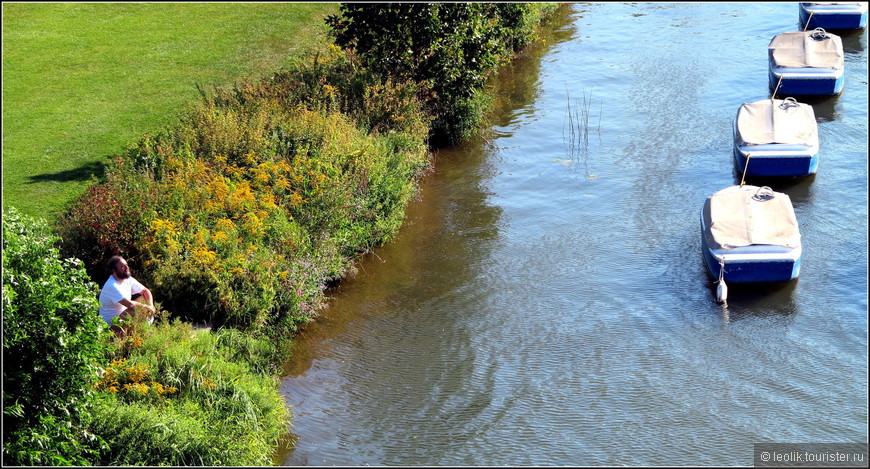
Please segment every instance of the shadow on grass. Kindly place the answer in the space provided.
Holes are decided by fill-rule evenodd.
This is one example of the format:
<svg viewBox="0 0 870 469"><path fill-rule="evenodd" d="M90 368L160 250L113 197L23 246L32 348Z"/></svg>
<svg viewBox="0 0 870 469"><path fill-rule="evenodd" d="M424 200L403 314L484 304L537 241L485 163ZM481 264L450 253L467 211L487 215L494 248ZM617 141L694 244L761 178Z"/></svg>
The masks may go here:
<svg viewBox="0 0 870 469"><path fill-rule="evenodd" d="M102 180L105 178L105 173L106 165L102 162L89 162L77 168L50 173L39 174L28 177L28 184L47 182L59 182L86 181L95 178Z"/></svg>

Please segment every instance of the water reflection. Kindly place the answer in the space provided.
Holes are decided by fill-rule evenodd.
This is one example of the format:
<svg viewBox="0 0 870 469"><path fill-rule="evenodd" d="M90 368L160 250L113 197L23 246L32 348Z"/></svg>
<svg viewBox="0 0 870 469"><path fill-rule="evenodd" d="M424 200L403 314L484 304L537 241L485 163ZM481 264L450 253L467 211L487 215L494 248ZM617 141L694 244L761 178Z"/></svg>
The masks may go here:
<svg viewBox="0 0 870 469"><path fill-rule="evenodd" d="M753 443L761 441L853 441L866 435L866 328L867 234L866 129L867 89L852 87L838 99L819 131L825 156L816 177L747 181L788 193L795 204L805 248L800 279L781 285L731 285L727 307L715 303L715 284L702 260L698 215L705 197L739 181L732 154L731 125L739 103L767 91L765 48L770 38L795 20L794 4L762 3L629 4L610 2L577 6L556 29L565 41L539 45L546 55L522 57L497 85L500 109L486 138L440 153L436 174L424 183L422 202L412 205L400 236L362 264L361 274L341 286L329 311L300 337L305 351L281 387L297 412L295 449L276 460L282 464L408 465L749 465ZM567 91L602 101L600 134L590 135L587 159L567 155L563 134ZM859 67L847 69L847 84L866 79Z"/></svg>
<svg viewBox="0 0 870 469"><path fill-rule="evenodd" d="M833 122L842 112L842 106L838 105L843 93L848 93L845 87L858 86L858 84L853 85L849 84L844 85L844 91L840 95L828 96L799 96L798 101L812 106L817 121L820 125L829 122Z"/></svg>
<svg viewBox="0 0 870 469"><path fill-rule="evenodd" d="M488 193L480 182L486 170L486 145L481 142L476 152L467 146L462 153L446 150L438 154L438 175L424 182L421 193L424 200L439 200L438 204L414 203L408 210L408 224L398 238L361 263L359 276L342 283L332 294L338 298L318 321L308 326L296 339L294 360L284 369L293 380L285 380L283 388L287 401L305 413L298 416L290 441L296 444L301 436L316 445L300 455L292 451L277 455L277 459L288 465L377 463L389 457L390 448L369 448L370 453L346 459L331 459L346 442L353 440L356 426L399 447L408 439L418 435L395 434L397 427L416 426L411 422L382 421L380 417L389 412L395 415L405 412L413 420L414 409L436 405L445 398L437 393L437 388L461 386L475 355L470 336L455 325L463 319L457 313L483 309L472 292L481 287L476 277L498 237L500 209L487 204ZM309 380L332 381L330 402L340 394L344 403L341 409L331 410L355 416L354 428L343 429L338 434L318 427L311 413L333 408L335 404L324 404L320 410L316 394L310 394L306 384ZM431 336L428 331L449 328L453 332L447 337ZM407 324L415 327L399 331L385 329L386 324ZM421 300L415 303L400 298L410 291ZM429 381L425 387L410 384ZM375 375L367 370L381 370Z"/></svg>
<svg viewBox="0 0 870 469"><path fill-rule="evenodd" d="M860 56L867 49L867 37L864 33L863 29L857 30L832 30L831 32L840 36L842 40L843 44L844 53L847 54ZM846 59L849 61L853 59L847 55ZM860 59L860 57L855 57L856 59Z"/></svg>
<svg viewBox="0 0 870 469"><path fill-rule="evenodd" d="M487 271L491 251L499 244L503 210L490 202L491 192L484 182L493 175L498 149L483 138L437 152L435 173L421 183L420 200L408 206L405 225L396 239L361 261L358 276L345 280L330 294L336 298L317 321L309 325L295 338L293 359L285 365L282 389L288 403L297 410L291 434L286 438L289 448L279 449L275 456L276 463L288 465L379 464L388 461L436 460L439 447L411 449L417 440L433 441L434 435L448 433L455 444L466 438L474 441L477 430L464 428L455 421L472 420L488 408L495 394L494 376L488 374L490 358L481 358L474 343L481 332L474 323L474 311L486 311L488 279L480 274ZM508 127L523 115L521 110L535 99L542 54L555 42L566 40L573 34L566 10L556 20L554 32L505 69L503 73L524 78L499 81L494 122ZM375 447L358 440L358 433L383 443ZM341 430L320 423L325 419L345 422ZM358 449L351 454L343 450L350 445ZM449 329L449 334L431 334Z"/></svg>
<svg viewBox="0 0 870 469"><path fill-rule="evenodd" d="M775 191L787 194L796 210L800 207L812 201L814 192L815 182L817 174L800 177L765 177L751 176L747 175L744 182L748 185L763 186L767 186L771 188ZM734 180L734 185L739 185L743 176L736 167L735 163Z"/></svg>
<svg viewBox="0 0 870 469"><path fill-rule="evenodd" d="M795 281L763 284L729 284L727 304L721 305L722 317L726 323L748 319L757 319L762 318L775 321L779 326L786 326L792 323L799 312L798 304L794 300L794 295L799 279ZM710 284L711 298L715 298L716 293L716 283L711 280Z"/></svg>

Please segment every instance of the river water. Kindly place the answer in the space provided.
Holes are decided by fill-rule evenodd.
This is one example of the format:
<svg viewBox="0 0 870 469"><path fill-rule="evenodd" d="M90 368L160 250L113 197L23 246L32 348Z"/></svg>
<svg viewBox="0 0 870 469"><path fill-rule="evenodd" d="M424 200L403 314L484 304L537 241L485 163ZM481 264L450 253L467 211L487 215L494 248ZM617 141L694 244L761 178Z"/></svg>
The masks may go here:
<svg viewBox="0 0 870 469"><path fill-rule="evenodd" d="M731 154L731 124L741 103L767 98L767 44L776 33L799 29L797 3L602 3L566 5L541 40L500 73L495 85L498 99L490 130L478 139L437 153L436 172L423 182L420 200L411 205L399 237L362 261L359 274L332 291L330 307L298 337L281 388L295 414L289 447L275 456L278 465L753 465L753 443L868 442L867 395L868 80L866 30L842 34L846 52L846 90L838 97L812 98L821 140L819 173L809 178L748 182L788 193L794 203L804 246L802 270L797 281L767 286L730 285L727 308L715 303L715 284L701 262L699 212L706 196L740 181Z"/></svg>

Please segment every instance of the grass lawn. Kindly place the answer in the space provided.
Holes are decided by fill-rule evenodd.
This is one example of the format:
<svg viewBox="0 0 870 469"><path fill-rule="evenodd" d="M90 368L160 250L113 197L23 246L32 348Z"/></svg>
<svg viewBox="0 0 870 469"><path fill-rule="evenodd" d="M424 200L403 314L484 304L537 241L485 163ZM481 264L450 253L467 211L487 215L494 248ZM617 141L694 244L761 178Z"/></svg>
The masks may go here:
<svg viewBox="0 0 870 469"><path fill-rule="evenodd" d="M155 133L174 120L176 115L197 98L196 83L206 88L227 85L241 78L263 76L279 70L290 58L311 50L324 49L328 43L324 16L338 12L339 3L2 3L3 80L2 87L2 176L3 208L14 206L26 214L53 220L70 201L85 190L92 177L102 177L104 164L145 133Z"/></svg>

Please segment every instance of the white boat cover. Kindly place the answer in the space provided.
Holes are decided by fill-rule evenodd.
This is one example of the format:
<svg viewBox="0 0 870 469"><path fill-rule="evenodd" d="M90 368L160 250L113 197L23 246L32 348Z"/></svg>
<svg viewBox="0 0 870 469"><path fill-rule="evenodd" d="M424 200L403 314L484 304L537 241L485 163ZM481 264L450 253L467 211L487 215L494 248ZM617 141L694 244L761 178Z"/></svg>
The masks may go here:
<svg viewBox="0 0 870 469"><path fill-rule="evenodd" d="M853 6L858 7L854 10L859 11L864 9L862 7L866 8L866 3L858 2L802 2L803 6L808 9L813 9L810 7L818 6L822 7L835 6Z"/></svg>
<svg viewBox="0 0 870 469"><path fill-rule="evenodd" d="M775 192L766 187L762 188L755 186L745 185L726 188L708 197L709 216L711 221L710 234L715 245L710 244L710 248L733 248L751 245L774 245L795 248L800 246L800 235L797 221L790 198L787 194Z"/></svg>
<svg viewBox="0 0 870 469"><path fill-rule="evenodd" d="M825 39L817 39L813 38L814 31L796 31L776 34L768 46L771 60L774 67L795 68L816 68L839 69L844 68L844 56L842 40L839 36L829 33L825 33Z"/></svg>
<svg viewBox="0 0 870 469"><path fill-rule="evenodd" d="M743 144L755 145L762 144L801 144L811 146L815 146L819 144L818 127L812 105L797 102L792 99L780 100L765 99L757 102L742 104L738 112L736 120L738 135Z"/></svg>

